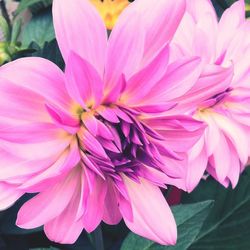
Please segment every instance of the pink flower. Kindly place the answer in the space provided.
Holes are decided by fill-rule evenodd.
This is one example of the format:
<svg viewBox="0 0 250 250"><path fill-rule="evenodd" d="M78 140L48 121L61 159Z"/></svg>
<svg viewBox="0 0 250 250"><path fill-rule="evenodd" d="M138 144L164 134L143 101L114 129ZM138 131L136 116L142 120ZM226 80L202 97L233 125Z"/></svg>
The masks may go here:
<svg viewBox="0 0 250 250"><path fill-rule="evenodd" d="M189 152L189 163L183 178L187 180L183 188L190 191L195 187L203 175L205 170L223 185L227 187L231 183L234 188L238 181L240 173L244 170L250 151L249 145L250 131L250 65L249 61L250 53L250 25L249 21L245 19L245 12L244 1L238 1L225 11L219 22L212 4L209 0L189 0L187 6L187 10L171 44L171 60L185 56L198 56L202 59L203 69L200 77L195 86L182 97L175 100L179 103L176 108L175 112L186 112L193 115L194 118L204 122L208 125L203 136Z"/></svg>
<svg viewBox="0 0 250 250"><path fill-rule="evenodd" d="M182 166L186 163L185 151L197 142L203 133L204 127L203 123L182 115L174 116L166 115L165 111L177 105L169 98L165 98L166 93L173 98L181 96L195 84L200 74L200 60L196 57L184 58L168 65L169 51L167 42L170 41L184 13L185 0L136 1L123 12L109 39L103 23L93 6L87 1L53 0L53 13L55 29L59 45L66 63L65 74L53 63L41 58L24 58L10 63L0 68L0 89L1 93L0 108L0 155L1 174L0 191L0 207L3 209L9 206L24 193L39 193L20 208L16 224L23 228L33 228L43 225L46 234L51 240L62 243L73 243L84 229L88 232L93 231L101 221L110 224L117 224L123 218L128 227L136 233L162 244L175 244L177 235L175 221L170 209L160 189L178 177Z"/></svg>

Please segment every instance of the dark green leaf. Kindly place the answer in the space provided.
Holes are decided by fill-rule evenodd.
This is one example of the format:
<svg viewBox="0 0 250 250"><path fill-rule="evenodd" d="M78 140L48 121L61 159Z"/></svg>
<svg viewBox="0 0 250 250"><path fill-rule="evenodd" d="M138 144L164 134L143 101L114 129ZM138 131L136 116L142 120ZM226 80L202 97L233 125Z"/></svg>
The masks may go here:
<svg viewBox="0 0 250 250"><path fill-rule="evenodd" d="M54 40L50 42L46 42L43 48L44 49L37 50L37 52L32 55L35 56L42 57L51 61L58 65L62 70L64 67L64 62L61 54L56 41L54 38ZM37 45L33 44L33 49L35 45L36 46Z"/></svg>
<svg viewBox="0 0 250 250"><path fill-rule="evenodd" d="M180 205L173 207L172 211L175 217L178 228L178 241L176 246L167 247L159 245L151 241L145 239L132 233L130 233L123 243L121 250L158 250L163 249L168 250L172 249L173 250L186 250L192 243L195 239L199 232L212 206L213 202L211 201L205 201L197 203L186 205Z"/></svg>
<svg viewBox="0 0 250 250"><path fill-rule="evenodd" d="M48 9L34 16L31 20L25 27L22 36L22 43L23 47L27 47L29 46L31 42L36 42L40 47L44 47L45 42L49 42L53 40L55 37L54 29L53 26L51 10L49 9Z"/></svg>
<svg viewBox="0 0 250 250"><path fill-rule="evenodd" d="M214 206L206 220L195 242L190 249L204 250L207 249L219 250L224 249L243 250L250 249L250 239L249 241L250 229L250 175L249 170L243 174L237 187L233 190L229 188L227 189L223 187L215 181L209 178L207 181L202 181L196 190L192 193L183 197L183 202L195 202L208 199L212 199L215 200Z"/></svg>
<svg viewBox="0 0 250 250"><path fill-rule="evenodd" d="M44 5L42 6L46 7L50 4L51 4L52 1L50 0L22 0L18 6L18 8L15 13L15 15L17 15L29 8L34 8L38 5Z"/></svg>
<svg viewBox="0 0 250 250"><path fill-rule="evenodd" d="M30 195L25 195L19 199L12 207L2 213L0 219L0 233L4 235L23 235L30 234L36 232L38 232L43 230L42 227L29 230L18 228L15 224L17 216L17 214L21 206L28 200L33 196Z"/></svg>

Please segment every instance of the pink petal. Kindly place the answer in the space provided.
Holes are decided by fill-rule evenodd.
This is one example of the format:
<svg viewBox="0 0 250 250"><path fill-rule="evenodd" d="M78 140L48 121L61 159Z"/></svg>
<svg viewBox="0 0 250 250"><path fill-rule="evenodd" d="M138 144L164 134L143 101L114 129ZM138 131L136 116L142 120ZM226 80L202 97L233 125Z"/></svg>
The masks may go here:
<svg viewBox="0 0 250 250"><path fill-rule="evenodd" d="M121 75L124 74L126 79L128 78L139 69L139 66L142 59L144 47L144 32L143 23L141 18L136 12L130 12L127 17L119 20L117 24L112 31L109 39L107 55L107 60L105 70L105 92L109 93L116 85ZM135 27L135 23L137 24Z"/></svg>
<svg viewBox="0 0 250 250"><path fill-rule="evenodd" d="M191 192L198 184L202 178L205 172L207 166L208 160L208 158L204 144L204 140L202 137L190 151L189 154L188 166L187 164L186 182L185 187L186 185L186 191Z"/></svg>
<svg viewBox="0 0 250 250"><path fill-rule="evenodd" d="M177 234L177 230L175 221L171 211L166 201L159 188L153 185L149 182L143 179L140 179L140 184L133 181L126 177L124 177L125 184L127 188L131 200L131 204L133 212L133 222L124 217L125 222L128 227L135 233L152 240L163 245L174 245L176 242ZM148 194L145 196L141 194Z"/></svg>
<svg viewBox="0 0 250 250"><path fill-rule="evenodd" d="M75 190L75 192L71 200L68 205L62 213L58 216L52 220L45 224L44 229L46 235L49 239L58 243L65 244L73 244L78 238L82 231L83 227L83 223L82 219L76 220L76 217L78 209L79 204L81 200L80 195L81 197L80 188L81 183L79 182Z"/></svg>
<svg viewBox="0 0 250 250"><path fill-rule="evenodd" d="M197 22L202 19L208 14L216 21L217 20L217 16L214 8L211 1L209 0L201 0L203 1L197 0L190 0L192 1L187 1L187 9L188 13L190 13L195 20Z"/></svg>
<svg viewBox="0 0 250 250"><path fill-rule="evenodd" d="M64 0L54 0L53 3L53 19L57 40L65 61L67 63L70 52L73 51L79 55L93 65L99 74L102 76L104 71L104 66L107 42L107 34L105 26L100 16L97 11L92 4L88 1L76 0L72 1Z"/></svg>
<svg viewBox="0 0 250 250"><path fill-rule="evenodd" d="M95 154L101 158L108 159L108 157L104 149L97 139L87 130L83 128L82 128L80 132L78 133L79 137L81 140L81 142L85 148L87 150L95 155Z"/></svg>
<svg viewBox="0 0 250 250"><path fill-rule="evenodd" d="M249 142L244 130L239 124L228 118L224 115L219 114L215 113L211 114L217 125L223 132L225 135L231 142L233 146L239 155L240 160L244 163L246 163L248 159L248 154Z"/></svg>
<svg viewBox="0 0 250 250"><path fill-rule="evenodd" d="M205 127L203 123L192 118L188 116L182 116L164 116L146 119L144 119L147 125L148 125L155 130L166 139L166 145L173 150L177 152L185 152L191 149L192 147L200 138L203 135Z"/></svg>
<svg viewBox="0 0 250 250"><path fill-rule="evenodd" d="M63 212L70 202L77 186L79 173L79 169L75 168L70 174L66 175L66 177L52 187L43 192L40 193L30 200L24 204L21 208L18 213L17 220L16 224L20 227L27 229L34 228L38 227L50 221L55 218Z"/></svg>
<svg viewBox="0 0 250 250"><path fill-rule="evenodd" d="M169 46L165 45L161 51L159 53L148 65L138 72L131 77L127 83L127 86L122 96L122 98L127 105L134 105L140 103L144 96L150 92L152 88L160 79L166 71L168 62L169 54Z"/></svg>
<svg viewBox="0 0 250 250"><path fill-rule="evenodd" d="M30 160L39 160L57 155L62 152L63 152L65 148L67 148L70 143L71 139L70 135L69 137L61 138L56 138L56 139L52 137L51 140L50 140L43 142L30 143L22 144L18 144L6 141L0 139L1 146L8 152L15 156L25 159Z"/></svg>
<svg viewBox="0 0 250 250"><path fill-rule="evenodd" d="M45 99L49 104L54 105L59 108L68 110L72 102L66 91L63 72L53 63L45 59L33 57L28 58L22 58L5 65L1 67L0 71L1 75L1 78L6 79L14 85L20 87L20 93L22 90L22 88L29 90L39 95ZM12 72L19 72L17 74Z"/></svg>
<svg viewBox="0 0 250 250"><path fill-rule="evenodd" d="M212 155L209 159L210 166L211 164L215 170L216 175L219 182L224 182L222 181L226 178L230 168L231 162L231 151L229 147L228 143L223 133L220 133L220 135L218 143Z"/></svg>
<svg viewBox="0 0 250 250"><path fill-rule="evenodd" d="M0 152L0 167L1 165L0 174L0 180L5 181L10 181L16 178L25 177L25 176L30 177L30 175L33 175L38 173L43 170L47 169L58 158L58 155L47 157L49 158L43 159L25 159L18 157L15 156L1 149ZM23 184L21 183L23 182L19 183L17 184Z"/></svg>
<svg viewBox="0 0 250 250"><path fill-rule="evenodd" d="M104 203L106 195L107 190L107 186L104 180L98 177L96 177L93 190L89 195L87 199L86 210L83 216L83 220L84 226L87 232L92 232L98 226L102 219L104 211Z"/></svg>
<svg viewBox="0 0 250 250"><path fill-rule="evenodd" d="M106 93L107 95L104 100L103 103L111 104L116 102L120 97L126 86L126 80L124 74L122 74L118 79L117 84L113 86L113 90L112 88L108 94L108 92Z"/></svg>
<svg viewBox="0 0 250 250"><path fill-rule="evenodd" d="M232 185L232 188L235 188L239 180L240 175L241 171L241 164L238 158L238 156L234 149L232 147L230 148L231 152L231 162L229 171L227 176L230 181Z"/></svg>
<svg viewBox="0 0 250 250"><path fill-rule="evenodd" d="M66 86L68 91L73 99L83 107L94 107L99 105L101 101L103 93L103 84L102 80L93 66L84 59L79 56L73 52L70 52L69 54L65 72L66 78Z"/></svg>
<svg viewBox="0 0 250 250"><path fill-rule="evenodd" d="M105 200L104 208L103 221L108 224L111 225L115 225L119 223L121 221L122 217L118 205L118 195L116 190L110 179L107 179L107 182L108 188Z"/></svg>
<svg viewBox="0 0 250 250"><path fill-rule="evenodd" d="M196 24L194 18L187 12L186 11L184 15L180 24L175 34L171 43L170 44L170 62L173 62L180 59L181 57L186 56L193 56L194 52L193 35L189 34L194 34L196 26ZM190 2L189 0L188 3Z"/></svg>
<svg viewBox="0 0 250 250"><path fill-rule="evenodd" d="M215 65L206 65L199 79L193 87L184 95L174 100L179 103L176 107L176 111L177 109L179 113L182 110L190 110L190 108L200 106L202 102L207 100L215 95L224 91L230 86L233 75L233 67L225 68Z"/></svg>
<svg viewBox="0 0 250 250"><path fill-rule="evenodd" d="M0 104L0 122L2 128L7 127L11 125L16 126L30 122L50 122L50 118L46 111L44 104L44 98L33 92L22 87L16 86L18 85L13 85L11 81L1 78L1 82L0 89L1 93Z"/></svg>
<svg viewBox="0 0 250 250"><path fill-rule="evenodd" d="M20 189L27 189L30 191L35 192L40 191L45 189L49 187L49 183L50 179L52 184L54 179L56 181L55 177L59 177L74 167L79 163L80 159L78 144L76 139L74 139L70 144L70 148L64 151L53 163L54 164L48 164L48 168L40 172L40 173L33 177L29 178L29 180L24 183L20 186Z"/></svg>
<svg viewBox="0 0 250 250"><path fill-rule="evenodd" d="M24 193L22 191L18 190L18 187L13 185L9 185L3 182L0 182L0 211L4 210L8 208L14 204Z"/></svg>
<svg viewBox="0 0 250 250"><path fill-rule="evenodd" d="M129 19L129 14L136 10L136 15L140 15L143 21L145 27L146 35L144 51L144 57L143 64L147 65L152 59L155 55L165 44L171 40L183 16L185 9L185 1L181 0L168 0L170 1L162 0L155 1L147 0L142 1L136 1L126 10L121 18L125 23L128 17ZM134 18L134 26L137 26L136 20Z"/></svg>
<svg viewBox="0 0 250 250"><path fill-rule="evenodd" d="M219 23L219 34L220 34L218 39L217 50L221 52L222 53L227 50L228 47L234 35L237 31L237 29L245 20L245 5L244 0L240 0L235 2L232 6L225 11L222 16Z"/></svg>
<svg viewBox="0 0 250 250"><path fill-rule="evenodd" d="M0 138L9 141L17 143L23 143L21 144L36 142L42 142L58 138L62 132L61 130L57 128L54 124L46 123L30 123L23 125L19 125L12 123L14 124L7 125L4 127L1 126L0 131ZM1 125L3 125L2 122Z"/></svg>
<svg viewBox="0 0 250 250"><path fill-rule="evenodd" d="M194 86L201 72L201 60L196 57L191 58L187 58L179 60L173 63L169 66L167 71L161 80L153 87L148 96L145 97L146 101L149 98L153 100L158 99L156 100L168 101L172 100L184 94Z"/></svg>

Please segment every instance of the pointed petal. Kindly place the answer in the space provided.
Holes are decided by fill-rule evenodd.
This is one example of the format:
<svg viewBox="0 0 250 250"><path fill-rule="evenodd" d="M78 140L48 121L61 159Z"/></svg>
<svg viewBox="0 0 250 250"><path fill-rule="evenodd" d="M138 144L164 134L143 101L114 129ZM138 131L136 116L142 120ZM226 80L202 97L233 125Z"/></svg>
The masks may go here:
<svg viewBox="0 0 250 250"><path fill-rule="evenodd" d="M13 185L9 185L3 182L0 182L0 211L4 210L8 208L14 204L24 193L23 191L18 190L18 187Z"/></svg>
<svg viewBox="0 0 250 250"><path fill-rule="evenodd" d="M136 1L132 4L123 12L123 16L119 17L125 22L129 16L129 14L136 10L137 14L142 18L145 28L146 33L143 64L147 65L148 63L163 46L165 44L171 40L183 16L185 9L185 1L181 0L168 0L170 1L162 0L155 1L147 0L142 1ZM134 26L137 26L136 20L134 20Z"/></svg>
<svg viewBox="0 0 250 250"><path fill-rule="evenodd" d="M30 200L24 204L21 208L18 213L17 220L16 224L20 227L26 229L35 228L45 224L59 215L65 210L69 203L72 198L73 194L78 182L79 170L80 169L76 168L69 174L59 182L54 185L54 187L48 189L40 193Z"/></svg>
<svg viewBox="0 0 250 250"><path fill-rule="evenodd" d="M121 75L124 74L126 79L127 79L134 73L139 69L139 66L142 59L144 47L144 33L143 24L142 20L140 16L133 12L134 13L130 13L125 22L123 20L119 20L117 24L114 28L110 36L108 46L106 67L105 68L105 93L109 93L116 85ZM135 21L137 24L135 27Z"/></svg>
<svg viewBox="0 0 250 250"><path fill-rule="evenodd" d="M231 42L232 39L237 31L237 29L245 20L245 5L244 0L240 0L235 2L232 6L225 11L222 16L219 23L219 34L220 34L218 38L217 50L221 52L222 53L227 50L228 47Z"/></svg>
<svg viewBox="0 0 250 250"><path fill-rule="evenodd" d="M66 76L66 86L69 93L73 99L83 107L89 106L94 107L99 105L101 101L103 93L103 84L102 80L93 66L84 59L79 56L73 52L70 52L66 66L65 74Z"/></svg>
<svg viewBox="0 0 250 250"><path fill-rule="evenodd" d="M107 41L107 34L105 26L100 16L94 6L88 1L76 0L72 1L64 0L54 0L53 3L53 21L56 35L58 43L64 58L67 63L70 51L73 51L93 65L99 74L102 76L104 71L104 64L106 51Z"/></svg>
<svg viewBox="0 0 250 250"><path fill-rule="evenodd" d="M107 179L107 182L108 188L105 200L104 210L103 219L104 222L110 225L115 225L119 223L121 221L122 217L118 205L118 195L116 190L110 179Z"/></svg>
<svg viewBox="0 0 250 250"><path fill-rule="evenodd" d="M210 165L212 165L215 170L216 175L219 182L223 182L226 178L230 169L231 159L231 152L227 141L223 133L220 133L220 135L218 143L216 148L215 148L213 153L211 157L210 155L209 161Z"/></svg>
<svg viewBox="0 0 250 250"><path fill-rule="evenodd" d="M80 181L75 189L75 193L72 198L65 210L58 216L52 220L45 224L44 229L46 235L49 239L58 243L65 244L73 244L77 240L81 233L83 228L83 223L82 219L76 220L77 211L79 206L81 193L80 192Z"/></svg>
<svg viewBox="0 0 250 250"><path fill-rule="evenodd" d="M161 78L166 71L167 69L168 60L169 56L169 46L165 45L163 48L157 55L148 65L138 72L131 77L127 83L126 88L122 96L122 100L127 104L130 105L134 105L140 103L141 100L143 100L144 96L150 92L152 88Z"/></svg>
<svg viewBox="0 0 250 250"><path fill-rule="evenodd" d="M201 62L200 58L194 57L190 58L185 58L177 61L169 65L168 69L163 77L152 89L149 94L145 99L149 98L153 100L169 101L181 96L193 87L198 79L201 73Z"/></svg>
<svg viewBox="0 0 250 250"><path fill-rule="evenodd" d="M137 183L126 177L124 177L125 184L127 188L130 197L133 214L133 221L129 221L125 216L124 218L126 225L135 233L164 245L174 245L176 242L177 234L177 230L175 221L171 211L166 201L159 188L153 185L149 182L143 179L140 179L140 184ZM142 194L148 194L145 196Z"/></svg>
<svg viewBox="0 0 250 250"><path fill-rule="evenodd" d="M102 219L104 211L104 203L106 195L107 190L107 186L105 182L102 178L96 176L93 190L90 193L87 199L86 211L85 212L83 216L83 220L84 226L87 232L92 232L98 226Z"/></svg>
<svg viewBox="0 0 250 250"><path fill-rule="evenodd" d="M196 145L190 150L189 155L189 159L187 167L186 180L186 190L189 192L193 191L193 189L197 186L204 174L208 163L208 158L204 144L204 140L202 137L201 139L198 143L197 141Z"/></svg>

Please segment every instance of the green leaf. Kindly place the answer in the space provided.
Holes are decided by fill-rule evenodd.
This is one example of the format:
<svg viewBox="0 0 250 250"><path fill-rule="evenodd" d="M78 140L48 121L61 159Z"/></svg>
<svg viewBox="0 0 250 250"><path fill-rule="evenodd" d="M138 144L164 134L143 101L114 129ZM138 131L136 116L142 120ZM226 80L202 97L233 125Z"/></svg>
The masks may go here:
<svg viewBox="0 0 250 250"><path fill-rule="evenodd" d="M137 235L130 233L123 243L121 250L171 250L169 249L176 250L186 250L192 243L195 239L199 232L212 206L213 202L209 200L210 201L206 201L187 205L179 205L172 208L173 213L178 227L178 240L176 246L162 246L155 243L149 240L147 240Z"/></svg>
<svg viewBox="0 0 250 250"><path fill-rule="evenodd" d="M22 12L29 8L36 6L38 3L38 5L43 4L44 4L46 8L47 6L47 5L51 4L51 0L50 1L48 0L21 0L19 4L17 9L15 13L15 15L19 15Z"/></svg>
<svg viewBox="0 0 250 250"><path fill-rule="evenodd" d="M43 48L39 50L35 53L34 52L32 56L35 56L42 57L51 61L58 65L61 69L64 69L64 62L60 51L57 44L56 40L54 38L54 40L50 42L46 42ZM33 47L37 45L33 44Z"/></svg>
<svg viewBox="0 0 250 250"><path fill-rule="evenodd" d="M9 27L7 22L3 16L1 14L0 17L0 42L4 42L8 40L9 38Z"/></svg>
<svg viewBox="0 0 250 250"><path fill-rule="evenodd" d="M204 250L209 249L217 250L226 249L232 249L243 250L250 249L250 241L249 239L250 231L250 172L249 168L241 177L240 181L237 187L233 190L229 188L227 189L223 187L215 181L209 178L207 181L202 181L196 190L192 193L183 197L183 202L195 202L208 199L212 199L215 200L214 206L206 220L198 236L190 249Z"/></svg>
<svg viewBox="0 0 250 250"><path fill-rule="evenodd" d="M21 19L15 19L13 23L13 25L11 35L11 43L14 43L14 45L17 41L20 34L22 22Z"/></svg>
<svg viewBox="0 0 250 250"><path fill-rule="evenodd" d="M29 46L31 42L36 42L41 48L46 43L44 42L49 42L53 40L55 37L54 29L53 26L51 10L49 9L50 10L43 11L33 17L29 23L25 26L22 36L22 43L23 47L27 47Z"/></svg>

